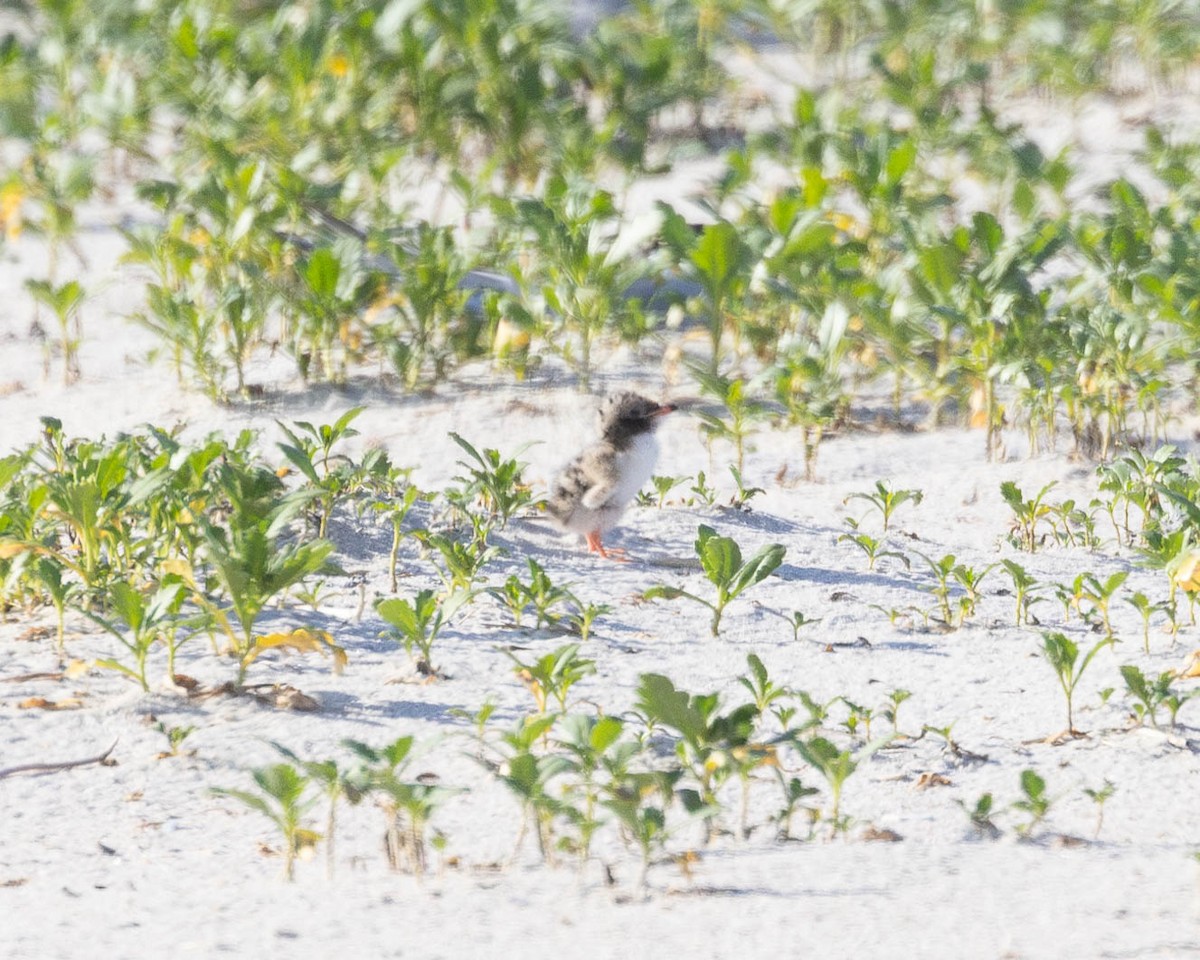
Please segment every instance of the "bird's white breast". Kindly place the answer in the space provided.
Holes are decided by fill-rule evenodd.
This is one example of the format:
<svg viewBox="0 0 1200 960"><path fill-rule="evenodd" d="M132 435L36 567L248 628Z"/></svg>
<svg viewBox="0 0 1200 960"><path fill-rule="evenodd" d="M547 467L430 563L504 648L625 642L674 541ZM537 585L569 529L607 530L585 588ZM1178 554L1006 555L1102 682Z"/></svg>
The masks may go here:
<svg viewBox="0 0 1200 960"><path fill-rule="evenodd" d="M658 444L653 434L646 433L636 437L628 449L621 452L618 456L617 471L619 479L609 502L621 504L631 501L651 477L658 457Z"/></svg>

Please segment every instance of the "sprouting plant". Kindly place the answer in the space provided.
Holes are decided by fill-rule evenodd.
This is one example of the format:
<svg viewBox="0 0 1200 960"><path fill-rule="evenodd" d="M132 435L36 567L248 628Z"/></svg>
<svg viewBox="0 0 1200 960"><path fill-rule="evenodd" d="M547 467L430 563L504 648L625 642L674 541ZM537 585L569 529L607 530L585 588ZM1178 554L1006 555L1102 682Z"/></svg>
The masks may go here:
<svg viewBox="0 0 1200 960"><path fill-rule="evenodd" d="M145 691L149 689L146 673L147 657L154 644L173 630L172 621L176 620L186 595L184 584L177 576L167 579L148 597L127 582L115 580L108 588L109 603L113 617L107 618L88 610L83 612L115 637L133 657L133 666L112 658L98 659L96 665L116 670L137 681Z"/></svg>
<svg viewBox="0 0 1200 960"><path fill-rule="evenodd" d="M793 629L793 641L798 642L800 630L805 627L820 622L824 618L808 618L802 611L796 610L792 610L790 616L782 616Z"/></svg>
<svg viewBox="0 0 1200 960"><path fill-rule="evenodd" d="M26 288L35 299L50 309L58 322L63 360L63 383L70 384L77 380L81 374L78 357L80 334L79 311L84 299L84 291L79 282L73 279L57 286L51 281L30 279L26 281ZM47 358L47 374L49 364Z"/></svg>
<svg viewBox="0 0 1200 960"><path fill-rule="evenodd" d="M643 748L638 740L623 736L624 724L618 717L583 714L570 714L562 717L555 743L561 747L568 765L566 772L570 779L564 789L563 814L575 832L575 837L564 836L560 841L562 848L573 850L582 866L590 856L592 838L603 823L600 807L605 792L627 775L630 763Z"/></svg>
<svg viewBox="0 0 1200 960"><path fill-rule="evenodd" d="M353 475L353 463L348 456L332 452L335 445L359 434L349 425L366 408L356 407L347 411L333 424L314 425L306 421L295 421L293 430L279 420L277 424L290 442L278 444L282 453L295 466L311 485L310 495L318 502L320 510L317 534L319 538L325 537L329 519L338 498L346 494L352 485Z"/></svg>
<svg viewBox="0 0 1200 960"><path fill-rule="evenodd" d="M1052 482L1044 486L1035 497L1027 500L1019 487L1011 481L1001 483L1001 495L1013 513L1012 539L1015 546L1028 552L1035 552L1040 542L1037 529L1040 521L1047 517L1049 509L1043 502L1044 497L1056 483Z"/></svg>
<svg viewBox="0 0 1200 960"><path fill-rule="evenodd" d="M657 497L653 502L648 495L639 493L639 502L648 505L652 502L660 509L665 505L667 495L676 487L681 485L692 478L684 476L676 477L655 475L650 478Z"/></svg>
<svg viewBox="0 0 1200 960"><path fill-rule="evenodd" d="M689 505L698 502L702 505L711 507L715 504L717 493L715 488L707 484L704 471L698 471L693 484L689 489L694 496Z"/></svg>
<svg viewBox="0 0 1200 960"><path fill-rule="evenodd" d="M412 736L402 736L379 750L354 740L342 741L364 764L364 768L348 779L357 793L379 795L386 819L385 846L390 866L398 871L403 863L415 875L420 876L426 869L426 839L429 823L435 810L456 791L430 783L423 776L412 780L403 779L401 775L411 761L414 741Z"/></svg>
<svg viewBox="0 0 1200 960"><path fill-rule="evenodd" d="M1010 559L1005 558L1000 561L1001 565L1011 578L1015 603L1015 625L1030 624L1030 606L1044 598L1034 596L1039 587L1038 581L1025 570L1025 568Z"/></svg>
<svg viewBox="0 0 1200 960"><path fill-rule="evenodd" d="M610 612L612 608L608 604L584 603L576 598L573 601L574 607L567 615L567 620L572 628L579 636L582 643L586 643L590 636L591 629L596 619Z"/></svg>
<svg viewBox="0 0 1200 960"><path fill-rule="evenodd" d="M864 761L890 741L890 737L882 738L867 744L855 755L849 749L840 750L828 739L818 736L808 740L798 739L793 745L805 762L816 769L827 782L831 795L831 810L828 818L833 836L847 828L848 824L841 816L841 797L845 783Z"/></svg>
<svg viewBox="0 0 1200 960"><path fill-rule="evenodd" d="M783 806L775 817L778 828L778 839L785 842L793 839L791 833L791 823L797 809L801 807L803 801L820 793L819 788L805 785L799 777L789 777L781 768L776 767L776 772L783 795ZM819 817L819 810L813 812Z"/></svg>
<svg viewBox="0 0 1200 960"><path fill-rule="evenodd" d="M418 653L417 664L419 671L431 677L440 675L432 660L432 648L442 628L472 596L467 590L453 590L446 596L427 589L418 592L411 600L400 598L385 598L376 602L375 609L391 629L384 634L403 644L411 657L415 649Z"/></svg>
<svg viewBox="0 0 1200 960"><path fill-rule="evenodd" d="M843 695L840 700L848 709L848 715L842 725L852 737L857 737L860 724L863 728L863 735L864 739L870 740L871 723L874 717L875 710L854 702Z"/></svg>
<svg viewBox="0 0 1200 960"><path fill-rule="evenodd" d="M898 688L889 692L888 697L889 706L884 709L883 715L892 725L893 735L899 735L898 720L900 705L912 696L912 692L902 688Z"/></svg>
<svg viewBox="0 0 1200 960"><path fill-rule="evenodd" d="M616 816L626 840L636 846L641 856L641 867L636 889L644 889L649 868L655 852L663 847L667 838L666 812L675 797L674 786L685 772L680 768L660 771L631 771L614 778L607 786L603 805Z"/></svg>
<svg viewBox="0 0 1200 960"><path fill-rule="evenodd" d="M195 730L195 725L179 726L167 726L164 722L158 721L155 728L167 739L168 751L163 756L178 757L184 742Z"/></svg>
<svg viewBox="0 0 1200 960"><path fill-rule="evenodd" d="M1138 591L1124 599L1136 609L1142 618L1144 649L1145 653L1149 655L1150 639L1150 618L1155 611L1164 609L1163 602L1155 603L1151 602L1145 594Z"/></svg>
<svg viewBox="0 0 1200 960"><path fill-rule="evenodd" d="M1083 598L1091 603L1093 612L1099 612L1106 636L1112 637L1113 633L1110 619L1109 606L1112 598L1124 583L1129 575L1129 571L1119 571L1110 575L1102 581L1097 577L1089 572L1084 575L1084 585Z"/></svg>
<svg viewBox="0 0 1200 960"><path fill-rule="evenodd" d="M765 546L749 559L743 561L741 549L732 538L717 535L711 527L700 525L695 547L705 575L717 589L716 600L711 602L681 589L662 585L650 589L643 595L648 599L662 598L673 599L684 597L700 603L712 610L711 632L714 637L719 635L720 622L725 606L749 587L762 581L779 567L786 552L784 545L774 544Z"/></svg>
<svg viewBox="0 0 1200 960"><path fill-rule="evenodd" d="M386 515L392 527L392 542L390 550L388 567L390 582L390 591L394 594L398 589L397 567L400 547L404 535L403 526L404 521L416 503L432 499L432 494L423 492L414 485L409 484L405 486L402 496L378 500L374 505L374 509ZM390 485L395 488L394 477Z"/></svg>
<svg viewBox="0 0 1200 960"><path fill-rule="evenodd" d="M466 541L455 539L446 535L417 531L414 535L425 545L436 550L442 561L439 574L449 590L470 591L480 578L483 567L491 560L500 555L500 548L486 545L481 538Z"/></svg>
<svg viewBox="0 0 1200 960"><path fill-rule="evenodd" d="M751 653L746 656L750 674L738 677L739 683L751 694L759 714L763 714L773 702L789 695L789 690L770 679L767 669L757 654Z"/></svg>
<svg viewBox="0 0 1200 960"><path fill-rule="evenodd" d="M524 611L532 605L536 614L536 627L555 625L563 616L553 608L570 604L580 606L568 588L554 585L542 566L530 556L527 560L531 580L527 584L514 574L509 576L501 586L488 588L486 592L504 604L512 616L515 626L520 627Z"/></svg>
<svg viewBox="0 0 1200 960"><path fill-rule="evenodd" d="M1172 686L1177 675L1171 671L1163 671L1155 679L1148 678L1136 665L1122 665L1119 670L1125 682L1128 693L1136 699L1135 712L1140 724L1148 715L1153 726L1158 727L1157 710L1161 707L1166 707L1169 712L1170 724L1174 727L1179 709L1191 695L1183 693Z"/></svg>
<svg viewBox="0 0 1200 960"><path fill-rule="evenodd" d="M964 589L964 594L960 599L960 624L970 617L974 615L978 601L981 597L981 588L982 582L988 573L994 568L995 564L988 565L980 571L960 563L954 565L951 571L951 575L958 585Z"/></svg>
<svg viewBox="0 0 1200 960"><path fill-rule="evenodd" d="M523 472L525 464L513 458L506 459L496 449L479 450L458 434L451 431L450 436L468 455L470 462L458 461L468 472L468 477L458 479L464 483L467 492L478 497L489 514L498 519L502 529L518 509L533 503L532 487L523 481Z"/></svg>
<svg viewBox="0 0 1200 960"><path fill-rule="evenodd" d="M700 384L702 392L715 398L723 408L723 415L700 408L695 411L701 422L701 432L705 437L711 454L711 444L714 439L721 439L733 444L737 471L739 475L744 468L744 458L747 439L753 431L755 422L764 419L769 412L766 404L751 397L752 386L739 377L728 377L693 366L691 372Z"/></svg>
<svg viewBox="0 0 1200 960"><path fill-rule="evenodd" d="M1020 775L1020 785L1023 796L1012 804L1013 809L1023 812L1029 816L1029 821L1016 827L1019 834L1023 839L1030 839L1034 830L1044 821L1052 805L1052 800L1046 793L1046 784L1044 779L1032 769L1025 769Z"/></svg>
<svg viewBox="0 0 1200 960"><path fill-rule="evenodd" d="M563 803L552 789L552 781L567 772L570 762L559 754L540 755L534 752L534 745L546 735L558 720L558 714L540 714L523 718L512 731L502 736L502 742L510 751L499 764L484 759L485 764L519 799L525 814L516 846L519 851L528 826L533 825L543 862L554 864L553 822L563 811Z"/></svg>
<svg viewBox="0 0 1200 960"><path fill-rule="evenodd" d="M941 559L935 560L924 554L919 553L929 566L935 578L936 583L926 589L937 599L942 622L951 627L955 624L949 598L951 591L950 579L956 564L956 557L951 554L944 555Z"/></svg>
<svg viewBox="0 0 1200 960"><path fill-rule="evenodd" d="M334 874L336 830L336 815L339 802L344 795L352 803L357 803L362 797L359 786L350 780L334 760L311 761L303 760L287 747L272 741L272 745L286 759L297 766L310 781L320 786L325 794L328 804L324 837L326 854L326 876L332 878Z"/></svg>
<svg viewBox="0 0 1200 960"><path fill-rule="evenodd" d="M850 518L846 518L846 523L851 526L853 532L841 534L838 538L838 542L848 541L854 544L865 554L867 561L867 571L873 571L879 558L888 557L896 559L903 563L907 570L910 566L910 561L903 553L893 550L886 549L887 545L886 541L882 539L877 539L864 532L857 530L857 522Z"/></svg>
<svg viewBox="0 0 1200 960"><path fill-rule="evenodd" d="M866 501L880 512L882 519L882 527L885 535L889 528L892 515L902 504L909 502L919 505L924 497L922 491L914 489L893 490L889 485L882 481L875 481L875 492L858 492L850 494L843 502L848 504L851 500L860 499Z"/></svg>
<svg viewBox="0 0 1200 960"><path fill-rule="evenodd" d="M1103 825L1105 803L1112 797L1116 790L1116 786L1110 781L1105 779L1103 786L1099 788L1083 788L1083 793L1093 800L1097 808L1097 819L1094 834L1094 839L1098 839Z"/></svg>
<svg viewBox="0 0 1200 960"><path fill-rule="evenodd" d="M579 656L579 644L567 644L529 664L524 663L513 653L505 651L515 664L514 671L534 696L539 715L545 713L548 701L551 697L557 701L561 711L566 711L566 699L571 687L586 676L595 673L595 661Z"/></svg>
<svg viewBox="0 0 1200 960"><path fill-rule="evenodd" d="M960 800L956 801L962 808L967 815L975 835L980 838L996 839L1000 836L1001 832L992 819L994 808L994 801L992 793L986 792L976 799L975 805L969 807Z"/></svg>
<svg viewBox="0 0 1200 960"><path fill-rule="evenodd" d="M735 492L730 501L731 506L739 510L746 510L748 502L756 496L766 492L763 488L755 486L746 487L741 471L736 466L730 464L729 469L734 479L736 487Z"/></svg>
<svg viewBox="0 0 1200 960"><path fill-rule="evenodd" d="M1062 632L1045 632L1043 636L1043 655L1055 671L1066 700L1068 725L1065 734L1074 737L1083 735L1074 728L1072 702L1074 691L1088 666L1100 650L1114 642L1114 638L1110 636L1100 640L1079 660L1079 646Z"/></svg>
<svg viewBox="0 0 1200 960"><path fill-rule="evenodd" d="M60 659L65 655L65 612L68 605L80 592L80 584L72 578L65 575L68 569L59 557L49 554L37 556L31 563L30 568L32 573L49 596L56 612L56 644Z"/></svg>
<svg viewBox="0 0 1200 960"><path fill-rule="evenodd" d="M294 879L294 863L298 856L313 849L321 839L321 835L305 825L304 816L315 802L315 798L304 798L312 781L290 764L282 763L252 770L252 776L262 795L234 789L213 788L213 793L232 797L269 818L280 831L284 843L285 875L288 880Z"/></svg>

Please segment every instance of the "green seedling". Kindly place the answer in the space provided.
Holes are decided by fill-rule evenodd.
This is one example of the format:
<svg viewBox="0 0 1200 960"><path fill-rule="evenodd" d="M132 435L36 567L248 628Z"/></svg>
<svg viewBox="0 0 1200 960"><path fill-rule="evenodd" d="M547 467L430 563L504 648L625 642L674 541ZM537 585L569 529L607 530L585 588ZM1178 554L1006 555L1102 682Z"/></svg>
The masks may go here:
<svg viewBox="0 0 1200 960"><path fill-rule="evenodd" d="M586 643L589 639L591 629L596 619L610 613L612 608L606 604L583 603L576 598L574 602L574 609L567 614L567 620L574 632L578 633L582 643Z"/></svg>
<svg viewBox="0 0 1200 960"><path fill-rule="evenodd" d="M790 616L783 617L791 627L793 631L793 641L798 643L800 630L805 627L821 622L823 618L809 618L802 612L798 610L793 610Z"/></svg>
<svg viewBox="0 0 1200 960"><path fill-rule="evenodd" d="M760 715L764 714L774 701L789 696L790 692L787 688L779 685L769 678L767 669L760 658L751 652L747 657L750 674L738 677L739 682L752 696L756 709Z"/></svg>
<svg viewBox="0 0 1200 960"><path fill-rule="evenodd" d="M846 782L861 764L890 741L891 737L882 738L867 744L855 755L849 750L839 750L828 738L814 737L808 740L796 740L794 745L803 760L819 772L826 781L831 793L831 809L828 819L831 826L831 836L835 836L850 825L840 814L842 793Z"/></svg>
<svg viewBox="0 0 1200 960"><path fill-rule="evenodd" d="M65 575L68 569L58 558L52 555L42 555L36 557L30 565L32 573L41 584L50 598L55 610L56 618L56 645L60 658L65 657L65 610L81 592L80 586L77 581Z"/></svg>
<svg viewBox="0 0 1200 960"><path fill-rule="evenodd" d="M376 601L375 610L391 628L381 635L390 637L403 645L410 656L415 659L419 671L429 677L437 677L441 674L432 662L432 649L441 630L463 606L473 598L469 591L454 590L446 596L427 589L418 592L411 600L399 598L387 598Z"/></svg>
<svg viewBox="0 0 1200 960"><path fill-rule="evenodd" d="M109 585L108 594L112 618L106 618L85 609L84 613L118 639L133 658L133 666L112 658L98 659L96 665L122 673L138 682L144 691L149 691L146 669L147 656L154 645L178 628L178 616L186 595L184 584L177 577L160 584L153 594L146 596L125 581L115 581Z"/></svg>
<svg viewBox="0 0 1200 960"><path fill-rule="evenodd" d="M1091 788L1083 788L1083 793L1094 801L1097 809L1097 819L1093 839L1098 840L1103 824L1105 803L1112 797L1116 790L1116 785L1106 779L1102 787L1097 789Z"/></svg>
<svg viewBox="0 0 1200 960"><path fill-rule="evenodd" d="M568 588L554 586L542 566L530 556L527 560L531 580L526 584L515 575L510 575L501 587L488 588L486 592L504 604L513 617L514 625L520 627L524 611L532 606L536 615L536 627L553 626L562 619L563 614L556 612L554 608L571 604L580 605Z"/></svg>
<svg viewBox="0 0 1200 960"><path fill-rule="evenodd" d="M762 402L751 398L750 393L752 387L741 378L721 376L693 366L690 371L700 384L702 392L715 398L723 407L723 415L700 409L695 410L695 415L701 420L700 428L710 452L710 466L713 440L719 439L731 443L734 448L737 475L739 479L744 467L744 458L747 440L755 428L755 422L765 419L769 413L769 408Z"/></svg>
<svg viewBox="0 0 1200 960"><path fill-rule="evenodd" d="M1024 839L1031 839L1033 832L1047 817L1053 802L1046 792L1046 785L1044 779L1032 769L1025 769L1020 775L1020 786L1024 796L1012 804L1012 808L1028 815L1029 820L1017 827L1018 834Z"/></svg>
<svg viewBox="0 0 1200 960"><path fill-rule="evenodd" d="M688 505L694 505L698 503L704 506L713 507L716 501L717 493L715 488L707 484L704 471L699 471L695 477L695 481L689 489L693 496Z"/></svg>
<svg viewBox="0 0 1200 960"><path fill-rule="evenodd" d="M1041 540L1038 533L1038 524L1049 515L1049 507L1043 503L1044 497L1056 483L1052 482L1044 486L1034 498L1027 500L1019 487L1011 481L1001 483L1001 495L1012 511L1014 517L1011 538L1015 546L1028 552L1035 552Z"/></svg>
<svg viewBox="0 0 1200 960"><path fill-rule="evenodd" d="M168 727L164 722L158 721L155 728L167 739L168 751L160 756L176 757L180 756L182 745L195 729L194 725Z"/></svg>
<svg viewBox="0 0 1200 960"><path fill-rule="evenodd" d="M294 880L294 865L297 857L314 849L322 836L304 824L304 816L317 800L305 797L311 781L290 764L282 763L252 770L252 776L262 795L234 789L214 788L213 794L232 797L266 816L279 830L283 838L286 879Z"/></svg>
<svg viewBox="0 0 1200 960"><path fill-rule="evenodd" d="M638 505L648 506L653 505L660 509L666 504L666 498L670 491L691 479L690 477L678 477L654 475L650 479L656 495L656 499L642 491L638 493Z"/></svg>
<svg viewBox="0 0 1200 960"><path fill-rule="evenodd" d="M959 621L960 625L969 617L974 616L978 602L981 597L981 586L984 579L987 575L997 565L991 564L981 570L977 570L964 564L955 564L951 571L951 575L957 584L963 588L964 594L960 599L960 614Z"/></svg>
<svg viewBox="0 0 1200 960"><path fill-rule="evenodd" d="M499 764L483 761L520 801L524 814L514 853L519 852L529 825L533 826L543 863L554 865L554 820L564 812L564 804L552 782L570 770L570 760L559 754L540 755L534 752L535 745L546 737L558 719L558 714L540 714L521 719L512 731L503 735L502 742L510 751Z"/></svg>
<svg viewBox="0 0 1200 960"><path fill-rule="evenodd" d="M1103 648L1114 643L1114 638L1110 636L1100 640L1079 660L1079 646L1062 632L1048 632L1043 634L1043 655L1053 668L1058 679L1066 700L1068 725L1064 735L1071 737L1085 736L1074 727L1072 702L1075 689L1090 663Z"/></svg>
<svg viewBox="0 0 1200 960"><path fill-rule="evenodd" d="M538 714L546 713L548 700L552 698L558 703L560 711L566 711L566 701L570 688L581 679L596 672L595 661L578 656L579 644L567 644L527 665L510 651L504 651L515 664L514 672L530 691L535 700Z"/></svg>
<svg viewBox="0 0 1200 960"><path fill-rule="evenodd" d="M969 807L960 800L956 801L967 815L974 833L977 838L994 840L999 838L1001 832L992 819L994 808L993 794L986 792L977 799L974 805Z"/></svg>
<svg viewBox="0 0 1200 960"><path fill-rule="evenodd" d="M1040 586L1037 580L1028 573L1025 568L1010 559L1001 559L1000 564L1009 575L1012 583L1015 606L1015 622L1017 626L1030 623L1030 607L1044 598L1035 595Z"/></svg>
<svg viewBox="0 0 1200 960"><path fill-rule="evenodd" d="M63 361L63 382L68 385L75 382L81 374L78 356L80 337L79 311L84 299L84 290L76 280L70 280L58 286L49 281L29 279L25 284L26 288L36 301L46 306L54 315L58 323ZM47 374L49 365L47 357Z"/></svg>
<svg viewBox="0 0 1200 960"><path fill-rule="evenodd" d="M623 836L638 849L641 857L641 867L635 889L644 890L648 874L655 852L663 849L668 835L666 813L675 797L674 787L685 772L681 769L663 771L627 772L611 781L607 786L603 805L614 814L622 829Z"/></svg>
<svg viewBox="0 0 1200 960"><path fill-rule="evenodd" d="M286 747L272 740L272 745L286 759L297 766L310 781L322 788L328 803L324 838L326 854L326 873L328 878L333 879L336 850L336 815L339 802L344 797L354 804L358 803L363 795L358 784L352 781L334 760L312 761L303 760Z"/></svg>
<svg viewBox="0 0 1200 960"><path fill-rule="evenodd" d="M912 692L902 688L897 688L888 693L888 705L884 710L883 715L892 725L892 730L894 737L899 735L898 723L899 709L902 703L912 696Z"/></svg>
<svg viewBox="0 0 1200 960"><path fill-rule="evenodd" d="M890 486L881 481L876 481L874 492L865 493L861 492L850 494L843 502L847 504L852 500L861 499L877 509L881 515L883 532L886 534L889 529L892 515L903 504L910 502L915 505L922 502L923 494L920 490L912 489L893 490Z"/></svg>
<svg viewBox="0 0 1200 960"><path fill-rule="evenodd" d="M846 522L851 525L854 532L842 534L838 537L838 542L849 541L862 550L867 560L867 571L873 571L879 558L888 557L896 559L903 563L906 569L910 569L910 562L905 555L897 551L886 549L887 545L885 540L874 538L864 532L856 531L857 523L850 518L846 518Z"/></svg>
<svg viewBox="0 0 1200 960"><path fill-rule="evenodd" d="M694 695L678 690L667 677L656 674L642 674L639 679L636 708L650 725L668 728L678 734L677 756L698 786L698 790L683 790L680 796L688 810L704 815L708 840L712 837L720 807L717 797L718 788L731 776L738 775L745 782L751 771L774 760L774 749L754 741L754 725L759 712L755 704L747 703L725 714L717 713L719 698L716 694Z"/></svg>
<svg viewBox="0 0 1200 960"><path fill-rule="evenodd" d="M663 585L651 588L644 595L646 599L673 599L684 597L702 604L712 611L711 632L714 637L718 636L723 612L727 604L749 587L762 581L780 566L787 550L781 544L772 544L764 547L748 560L743 561L741 549L732 538L717 535L714 529L700 524L695 548L706 576L717 589L715 601L709 601L683 590Z"/></svg>
<svg viewBox="0 0 1200 960"><path fill-rule="evenodd" d="M853 738L857 738L859 726L863 727L863 738L870 740L871 724L874 717L874 710L854 702L843 696L838 699L848 708L849 713L842 725Z"/></svg>
<svg viewBox="0 0 1200 960"><path fill-rule="evenodd" d="M1083 598L1090 602L1092 613L1098 612L1107 637L1113 637L1113 632L1110 620L1110 603L1112 598L1125 582L1129 575L1129 571L1119 571L1102 580L1090 573L1084 574L1084 583Z"/></svg>
<svg viewBox="0 0 1200 960"><path fill-rule="evenodd" d="M289 442L279 444L281 452L312 486L307 492L319 505L318 539L325 537L330 516L338 499L346 495L352 487L354 478L353 461L346 455L332 452L335 445L359 434L349 425L366 408L357 406L347 411L332 425L324 424L317 426L305 421L295 421L293 430L281 421L275 421Z"/></svg>
<svg viewBox="0 0 1200 960"><path fill-rule="evenodd" d="M385 847L391 869L398 870L405 866L418 877L424 874L427 864L426 847L429 824L435 810L457 791L430 783L423 776L410 781L400 776L411 760L414 740L411 736L402 736L380 750L357 741L349 740L342 741L364 764L363 768L349 778L356 793L377 795L386 818Z"/></svg>
<svg viewBox="0 0 1200 960"><path fill-rule="evenodd" d="M949 627L953 627L954 619L950 602L951 585L950 580L956 565L956 559L953 554L948 554L936 561L923 553L919 553L929 566L936 580L935 584L926 588L938 601L938 609L943 623Z"/></svg>
<svg viewBox="0 0 1200 960"><path fill-rule="evenodd" d="M468 476L455 478L463 483L468 494L478 497L486 511L504 527L515 512L534 503L532 488L522 480L525 464L515 459L505 459L496 449L479 450L459 435L451 431L450 436L468 455L470 462L458 461L468 472Z"/></svg>
<svg viewBox="0 0 1200 960"><path fill-rule="evenodd" d="M559 725L560 735L554 740L563 750L568 762L567 775L572 778L564 789L564 814L575 831L574 837L562 837L560 846L575 853L581 866L589 859L593 836L603 824L600 809L604 796L611 793L612 785L628 776L630 763L643 748L638 741L623 736L624 724L617 717L571 714L563 717Z"/></svg>
<svg viewBox="0 0 1200 960"><path fill-rule="evenodd" d="M788 777L781 768L776 766L775 770L783 795L783 806L775 817L778 828L777 839L784 842L792 840L791 828L792 820L797 809L805 809L819 817L819 810L814 810L803 806L803 801L820 793L819 788L805 785L799 777Z"/></svg>
<svg viewBox="0 0 1200 960"><path fill-rule="evenodd" d="M1157 709L1164 707L1168 710L1171 726L1175 726L1178 711L1191 695L1180 692L1172 687L1177 675L1171 671L1164 671L1154 679L1147 677L1136 665L1121 665L1120 671L1129 694L1137 700L1134 710L1139 723L1143 723L1147 715L1153 727L1158 728Z"/></svg>
<svg viewBox="0 0 1200 960"><path fill-rule="evenodd" d="M1163 602L1154 603L1150 601L1147 596L1139 591L1126 598L1126 602L1137 610L1142 619L1143 625L1143 632L1144 652L1148 655L1150 651L1150 620L1154 612L1164 610L1167 605Z"/></svg>
<svg viewBox="0 0 1200 960"><path fill-rule="evenodd" d="M384 514L388 519L392 528L392 542L390 547L388 568L391 593L396 593L398 589L397 567L400 547L404 536L403 523L415 504L420 501L430 501L434 495L420 491L415 485L406 485L402 496L379 500L373 505L375 510Z"/></svg>
<svg viewBox="0 0 1200 960"><path fill-rule="evenodd" d="M763 488L754 486L749 487L745 485L741 471L735 465L730 465L729 468L736 486L735 492L730 501L730 506L740 510L748 509L747 505L755 496L766 493Z"/></svg>
<svg viewBox="0 0 1200 960"><path fill-rule="evenodd" d="M423 544L436 550L442 562L438 572L448 589L456 591L471 591L476 583L482 576L483 567L502 552L499 547L485 546L484 539L478 538L468 541L457 540L447 536L418 530L414 535Z"/></svg>

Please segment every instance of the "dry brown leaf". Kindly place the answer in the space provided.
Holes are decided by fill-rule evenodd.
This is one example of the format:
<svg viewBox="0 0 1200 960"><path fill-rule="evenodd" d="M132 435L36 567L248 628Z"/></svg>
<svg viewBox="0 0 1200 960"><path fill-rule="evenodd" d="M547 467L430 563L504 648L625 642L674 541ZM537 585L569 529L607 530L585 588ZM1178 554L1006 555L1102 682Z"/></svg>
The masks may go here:
<svg viewBox="0 0 1200 960"><path fill-rule="evenodd" d="M74 697L66 698L60 701L52 701L42 697L31 697L16 704L19 709L69 710L82 708L83 704L82 700Z"/></svg>
<svg viewBox="0 0 1200 960"><path fill-rule="evenodd" d="M18 635L16 639L20 642L34 642L47 639L54 635L54 630L46 626L35 626L27 629Z"/></svg>
<svg viewBox="0 0 1200 960"><path fill-rule="evenodd" d="M933 772L925 772L920 775L915 785L919 789L925 789L937 786L947 786L951 785L951 780L944 775Z"/></svg>
<svg viewBox="0 0 1200 960"><path fill-rule="evenodd" d="M880 842L901 842L904 838L896 832L886 828L879 828L872 826L868 826L863 832L861 839L865 841Z"/></svg>

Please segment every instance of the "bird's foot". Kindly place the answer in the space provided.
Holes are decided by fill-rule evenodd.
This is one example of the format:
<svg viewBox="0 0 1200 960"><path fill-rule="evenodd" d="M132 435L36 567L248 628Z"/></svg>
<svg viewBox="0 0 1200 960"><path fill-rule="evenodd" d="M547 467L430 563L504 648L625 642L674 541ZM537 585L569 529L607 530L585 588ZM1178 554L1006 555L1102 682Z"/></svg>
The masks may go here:
<svg viewBox="0 0 1200 960"><path fill-rule="evenodd" d="M617 562L628 562L628 558L624 549L620 548L604 548L599 531L591 531L586 536L588 551L597 554L602 557Z"/></svg>

